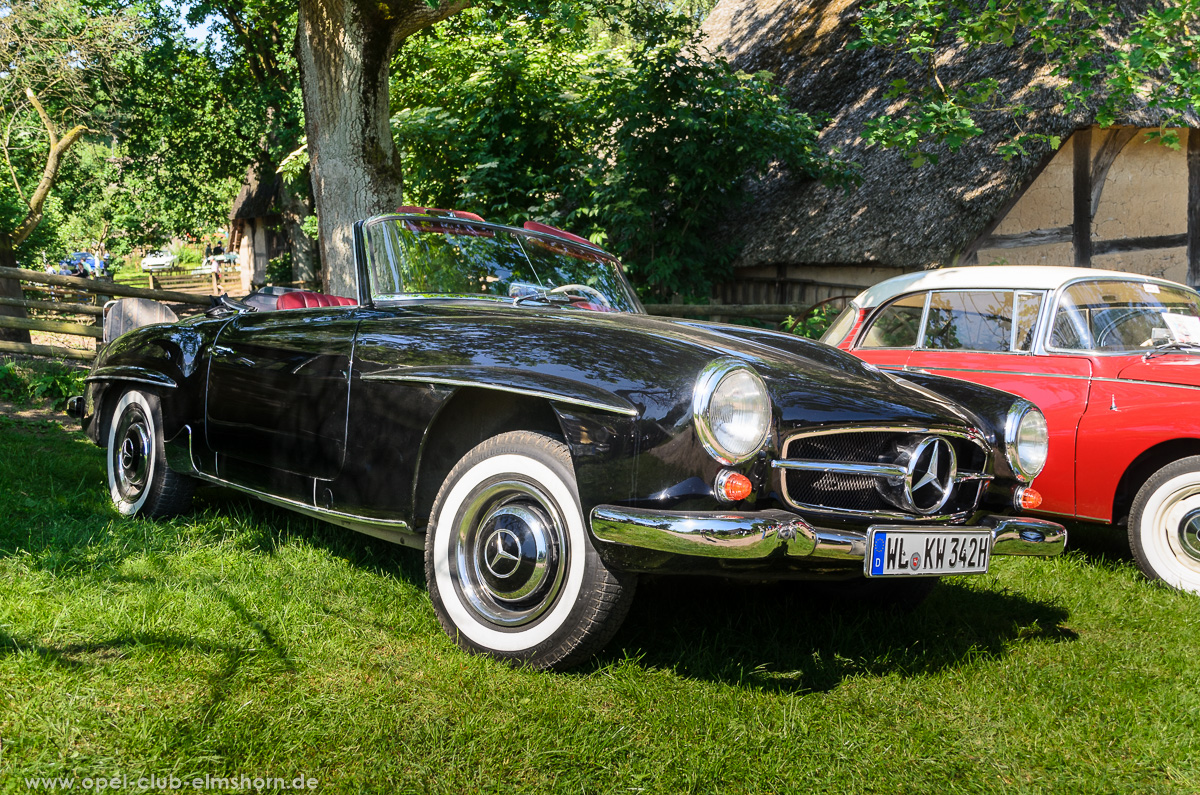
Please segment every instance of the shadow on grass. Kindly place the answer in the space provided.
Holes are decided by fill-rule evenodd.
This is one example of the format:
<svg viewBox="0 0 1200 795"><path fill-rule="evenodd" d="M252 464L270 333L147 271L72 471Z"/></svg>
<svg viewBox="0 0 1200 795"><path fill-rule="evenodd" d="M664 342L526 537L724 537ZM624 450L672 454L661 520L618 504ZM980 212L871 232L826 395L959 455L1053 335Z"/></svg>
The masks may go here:
<svg viewBox="0 0 1200 795"><path fill-rule="evenodd" d="M1064 624L1068 611L1009 592L970 587L951 581L941 581L925 603L908 613L844 603L820 595L801 583L753 585L702 578L645 580L627 620L597 664L601 665L632 657L643 667L668 669L686 677L781 691L828 691L850 676L915 676L1003 657L1013 644L1072 641L1078 636Z"/></svg>
<svg viewBox="0 0 1200 795"><path fill-rule="evenodd" d="M24 566L65 576L103 576L113 580L145 580L116 572L129 559L150 559L178 553L190 547L227 544L234 548L272 556L292 540L301 540L363 569L423 584L423 565L420 553L294 513L226 489L200 487L191 510L181 516L168 519L124 518L108 508L106 493L98 507L76 506L71 514L57 512L46 499L28 498L29 514L0 520L0 557L21 556Z"/></svg>
<svg viewBox="0 0 1200 795"><path fill-rule="evenodd" d="M101 640L53 645L48 645L20 639L0 630L0 657L31 652L54 666L70 670L78 670L124 659L130 650L140 648L177 652L192 651L207 655L224 655L228 661L234 661L254 653L251 649L239 645L208 641L177 633L132 633Z"/></svg>
<svg viewBox="0 0 1200 795"><path fill-rule="evenodd" d="M246 496L231 490L213 487L200 490L197 511L210 515L232 518L238 529L237 543L240 548L252 549L272 556L292 539L301 540L365 571L395 577L414 584L424 585L423 557L420 551L301 515Z"/></svg>
<svg viewBox="0 0 1200 795"><path fill-rule="evenodd" d="M1066 522L1068 533L1068 551L1080 554L1091 564L1106 566L1133 563L1133 557L1129 544L1126 527L1096 523L1074 522Z"/></svg>

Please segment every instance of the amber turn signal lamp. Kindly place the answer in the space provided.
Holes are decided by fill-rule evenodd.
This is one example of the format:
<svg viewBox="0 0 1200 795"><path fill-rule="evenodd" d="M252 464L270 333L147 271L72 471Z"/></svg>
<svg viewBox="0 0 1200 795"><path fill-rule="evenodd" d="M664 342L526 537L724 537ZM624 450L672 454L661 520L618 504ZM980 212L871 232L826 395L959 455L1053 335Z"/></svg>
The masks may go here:
<svg viewBox="0 0 1200 795"><path fill-rule="evenodd" d="M751 480L743 474L730 470L723 470L717 475L714 485L714 491L717 497L721 502L730 503L739 501L748 497L753 490Z"/></svg>
<svg viewBox="0 0 1200 795"><path fill-rule="evenodd" d="M1038 508L1042 502L1042 495L1037 491L1031 487L1022 487L1017 490L1014 495L1014 504L1016 508L1023 510L1032 510Z"/></svg>

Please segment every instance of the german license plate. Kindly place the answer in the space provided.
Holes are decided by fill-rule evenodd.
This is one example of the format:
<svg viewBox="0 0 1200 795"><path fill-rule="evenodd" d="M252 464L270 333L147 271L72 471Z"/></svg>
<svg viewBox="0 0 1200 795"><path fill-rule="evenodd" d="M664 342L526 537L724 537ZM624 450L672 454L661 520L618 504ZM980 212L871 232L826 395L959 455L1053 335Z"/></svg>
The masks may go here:
<svg viewBox="0 0 1200 795"><path fill-rule="evenodd" d="M868 556L865 562L865 573L867 577L941 575L985 573L988 569L993 535L989 529L924 531L889 527L871 527L868 533Z"/></svg>

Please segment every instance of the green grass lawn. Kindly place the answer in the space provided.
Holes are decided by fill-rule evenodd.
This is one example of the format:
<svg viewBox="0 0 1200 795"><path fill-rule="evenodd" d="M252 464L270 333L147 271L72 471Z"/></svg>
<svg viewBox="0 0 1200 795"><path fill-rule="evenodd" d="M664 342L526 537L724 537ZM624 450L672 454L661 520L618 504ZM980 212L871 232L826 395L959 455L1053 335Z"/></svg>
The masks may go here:
<svg viewBox="0 0 1200 795"><path fill-rule="evenodd" d="M1196 792L1200 784L1200 600L1145 583L1109 536L1075 534L1072 552L1058 560L997 559L986 578L944 580L921 608L909 615L840 609L795 585L756 586L684 579L644 581L629 619L608 649L590 665L566 674L532 673L461 653L440 630L425 593L419 554L216 491L200 493L194 514L171 521L124 520L108 507L102 454L79 434L55 425L0 419L0 792L26 792L29 777L141 777L310 777L326 792L796 793L801 792Z"/></svg>

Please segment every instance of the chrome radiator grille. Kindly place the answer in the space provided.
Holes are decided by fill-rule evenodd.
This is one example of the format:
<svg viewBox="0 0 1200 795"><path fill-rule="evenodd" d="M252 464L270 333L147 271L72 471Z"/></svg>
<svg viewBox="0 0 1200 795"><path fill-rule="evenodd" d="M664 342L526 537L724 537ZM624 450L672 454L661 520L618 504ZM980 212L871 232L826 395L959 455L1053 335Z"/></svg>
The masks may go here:
<svg viewBox="0 0 1200 795"><path fill-rule="evenodd" d="M991 448L979 435L956 429L900 428L847 428L800 431L788 436L784 443L781 458L772 465L781 472L783 498L797 510L849 517L911 521L952 521L970 516L992 476L986 473Z"/></svg>

